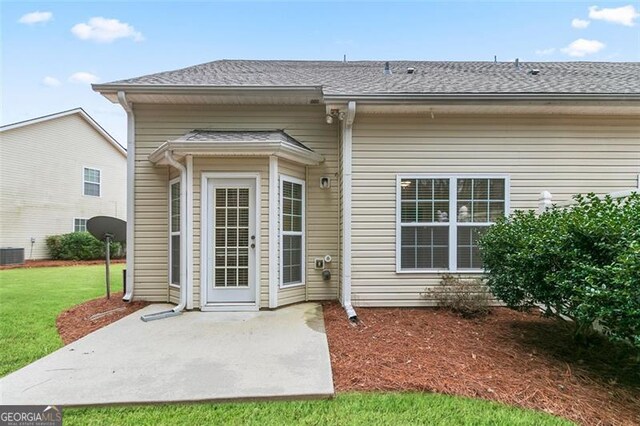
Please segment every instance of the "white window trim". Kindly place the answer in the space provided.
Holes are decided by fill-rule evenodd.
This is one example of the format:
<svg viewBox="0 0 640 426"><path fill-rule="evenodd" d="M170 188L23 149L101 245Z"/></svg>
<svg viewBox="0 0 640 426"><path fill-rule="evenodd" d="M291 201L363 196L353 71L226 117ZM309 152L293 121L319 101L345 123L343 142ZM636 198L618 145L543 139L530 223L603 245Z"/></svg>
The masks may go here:
<svg viewBox="0 0 640 426"><path fill-rule="evenodd" d="M182 283L176 284L172 282L172 273L173 251L172 237L177 235L182 238L180 231L173 231L172 228L172 186L177 183L181 183L181 178L177 177L169 181L168 190L168 199L169 203L168 214L169 223L168 230L168 243L169 251L168 276L169 286L178 289L180 289Z"/></svg>
<svg viewBox="0 0 640 426"><path fill-rule="evenodd" d="M430 174L396 174L396 274L434 274L457 273L482 273L484 269L468 268L457 268L457 229L458 225L467 226L489 226L494 222L483 222L479 223L475 222L457 222L457 208L453 209L450 208L449 221L445 223L431 222L425 224L421 223L415 225L440 226L449 226L449 268L444 268L401 269L401 230L402 226L400 213L401 209L401 181L404 179L449 179L449 206L457 206L457 180L474 178L481 179L504 179L505 183L505 215L510 214L510 175L506 174L460 173L455 174L441 173Z"/></svg>
<svg viewBox="0 0 640 426"><path fill-rule="evenodd" d="M280 265L279 270L280 270L279 285L281 289L305 286L306 282L306 231L306 188L305 181L288 175L281 174L279 186L279 241L278 256ZM286 181L301 185L302 189L302 220L301 227L302 231L283 231L282 227L283 221L283 182ZM283 240L286 235L301 235L301 282L283 284L284 275L283 248Z"/></svg>
<svg viewBox="0 0 640 426"><path fill-rule="evenodd" d="M72 226L73 232L82 232L80 231L76 231L75 228L75 221L78 220L83 220L88 221L88 218L78 217L74 217L72 221ZM86 222L85 224L85 229L86 227ZM86 229L85 230L86 232Z"/></svg>
<svg viewBox="0 0 640 426"><path fill-rule="evenodd" d="M83 196L87 197L98 198L102 198L103 193L102 190L102 181L103 173L101 169L96 167L90 166L83 166L82 171L82 180L81 178L82 185L81 192ZM85 170L95 170L99 172L99 182L97 183L99 188L99 195L90 195L85 193L85 183L97 184L94 182L87 182L85 179Z"/></svg>

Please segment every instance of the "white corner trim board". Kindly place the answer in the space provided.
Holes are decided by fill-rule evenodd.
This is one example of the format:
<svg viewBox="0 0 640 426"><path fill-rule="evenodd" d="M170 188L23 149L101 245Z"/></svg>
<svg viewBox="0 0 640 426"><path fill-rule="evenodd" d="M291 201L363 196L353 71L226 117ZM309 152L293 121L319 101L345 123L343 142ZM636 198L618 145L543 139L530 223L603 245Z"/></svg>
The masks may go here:
<svg viewBox="0 0 640 426"><path fill-rule="evenodd" d="M278 174L278 157L270 155L269 160L269 308L276 308L278 304L278 292L279 280L278 271L279 267L278 238L278 187L279 183Z"/></svg>
<svg viewBox="0 0 640 426"><path fill-rule="evenodd" d="M186 255L188 268L187 269L187 275L186 279L188 287L186 306L187 309L193 309L193 271L194 267L193 258L194 260L193 233L193 158L191 155L187 155L185 159L186 165L186 198L187 204L186 208L187 216L186 238L187 251Z"/></svg>

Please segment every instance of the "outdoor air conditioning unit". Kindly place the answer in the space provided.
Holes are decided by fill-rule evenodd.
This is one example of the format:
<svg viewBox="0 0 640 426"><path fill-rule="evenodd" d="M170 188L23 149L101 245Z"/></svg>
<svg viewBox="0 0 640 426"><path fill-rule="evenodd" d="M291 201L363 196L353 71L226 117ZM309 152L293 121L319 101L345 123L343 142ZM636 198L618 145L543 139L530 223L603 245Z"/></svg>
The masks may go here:
<svg viewBox="0 0 640 426"><path fill-rule="evenodd" d="M24 248L12 248L9 247L5 248L0 248L0 265L24 264Z"/></svg>

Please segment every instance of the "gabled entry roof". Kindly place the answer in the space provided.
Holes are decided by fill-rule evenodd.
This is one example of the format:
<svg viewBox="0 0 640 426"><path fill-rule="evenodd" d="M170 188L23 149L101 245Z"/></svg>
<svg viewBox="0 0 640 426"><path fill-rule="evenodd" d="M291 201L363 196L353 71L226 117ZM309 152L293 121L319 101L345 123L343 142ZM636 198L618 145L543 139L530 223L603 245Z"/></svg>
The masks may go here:
<svg viewBox="0 0 640 426"><path fill-rule="evenodd" d="M324 162L324 157L318 154L282 130L223 131L204 129L195 129L176 139L170 140L164 143L149 155L149 160L156 164L165 164L165 152L172 152L174 156L181 157L186 155L201 156L227 157L248 156L275 156L306 165L316 165Z"/></svg>

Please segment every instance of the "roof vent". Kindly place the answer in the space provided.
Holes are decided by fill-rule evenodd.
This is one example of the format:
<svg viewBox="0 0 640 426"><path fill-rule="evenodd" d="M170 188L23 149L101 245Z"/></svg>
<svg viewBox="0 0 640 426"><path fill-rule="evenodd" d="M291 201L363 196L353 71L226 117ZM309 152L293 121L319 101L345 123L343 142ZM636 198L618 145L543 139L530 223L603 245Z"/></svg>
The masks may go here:
<svg viewBox="0 0 640 426"><path fill-rule="evenodd" d="M530 71L529 69L529 74L534 75L538 75L540 72L540 70L538 69L531 69Z"/></svg>
<svg viewBox="0 0 640 426"><path fill-rule="evenodd" d="M384 74L387 75L391 75L392 73L392 72L390 68L390 64L387 60L387 62L385 62Z"/></svg>
<svg viewBox="0 0 640 426"><path fill-rule="evenodd" d="M520 68L519 58L516 58L515 61L515 68L518 69Z"/></svg>
<svg viewBox="0 0 640 426"><path fill-rule="evenodd" d="M407 74L414 74L415 70L415 68L413 67L408 67L407 70Z"/></svg>

